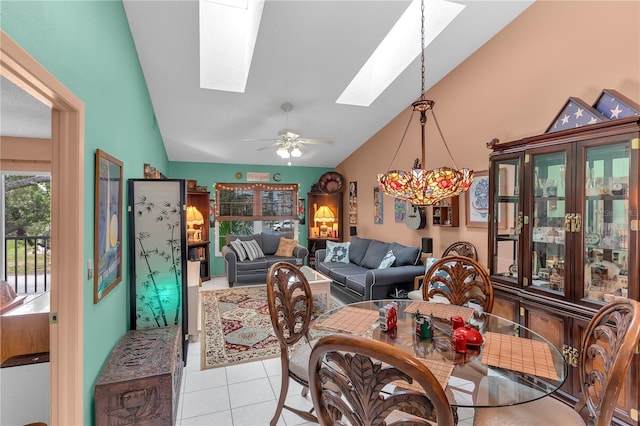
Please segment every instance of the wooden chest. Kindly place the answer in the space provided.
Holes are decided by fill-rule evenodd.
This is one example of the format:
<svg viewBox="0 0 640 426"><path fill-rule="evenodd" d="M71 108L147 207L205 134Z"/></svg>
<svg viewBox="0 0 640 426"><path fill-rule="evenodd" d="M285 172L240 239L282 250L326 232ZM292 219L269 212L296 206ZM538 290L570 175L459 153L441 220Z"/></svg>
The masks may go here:
<svg viewBox="0 0 640 426"><path fill-rule="evenodd" d="M114 348L102 371L95 388L95 409L96 425L174 425L176 420L183 369L181 333L180 326L129 331Z"/></svg>

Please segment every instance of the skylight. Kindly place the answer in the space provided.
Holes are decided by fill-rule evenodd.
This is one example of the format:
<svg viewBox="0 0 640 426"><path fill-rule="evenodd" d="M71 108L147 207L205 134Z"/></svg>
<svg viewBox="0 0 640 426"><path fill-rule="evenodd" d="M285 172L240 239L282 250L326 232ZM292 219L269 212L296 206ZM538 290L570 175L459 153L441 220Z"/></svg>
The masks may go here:
<svg viewBox="0 0 640 426"><path fill-rule="evenodd" d="M360 106L369 106L407 67L420 53L420 0L413 0L404 13L337 100L336 103ZM430 0L425 3L425 47L429 45L456 17L466 6L442 0Z"/></svg>
<svg viewBox="0 0 640 426"><path fill-rule="evenodd" d="M265 0L199 0L200 61L200 88L244 93L246 86Z"/></svg>

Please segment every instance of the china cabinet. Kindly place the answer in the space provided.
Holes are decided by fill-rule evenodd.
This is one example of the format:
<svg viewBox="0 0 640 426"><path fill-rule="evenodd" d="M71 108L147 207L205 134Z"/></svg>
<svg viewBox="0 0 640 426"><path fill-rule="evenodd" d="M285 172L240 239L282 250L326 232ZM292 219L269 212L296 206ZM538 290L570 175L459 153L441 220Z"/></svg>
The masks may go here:
<svg viewBox="0 0 640 426"><path fill-rule="evenodd" d="M570 401L576 401L578 373L575 368L583 330L593 314L608 301L624 297L639 299L638 246L639 144L640 118L635 116L494 145L490 157L490 204L492 213L489 222L489 268L496 295L496 313L507 316L543 335L562 350L571 367L569 377L562 389L563 396ZM639 363L637 354L618 403L617 421L638 425L639 395L638 391Z"/></svg>
<svg viewBox="0 0 640 426"><path fill-rule="evenodd" d="M308 228L308 244L309 254L308 258L309 266L315 267L315 250L326 249L326 241L332 241L339 242L343 241L342 198L342 192L325 192L321 191L317 183L307 195L308 205L308 216L307 220Z"/></svg>

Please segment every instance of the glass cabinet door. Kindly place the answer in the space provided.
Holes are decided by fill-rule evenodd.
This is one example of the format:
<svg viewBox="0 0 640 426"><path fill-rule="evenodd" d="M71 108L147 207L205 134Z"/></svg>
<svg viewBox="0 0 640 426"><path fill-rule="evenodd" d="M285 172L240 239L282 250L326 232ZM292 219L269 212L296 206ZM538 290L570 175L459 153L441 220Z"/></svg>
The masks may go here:
<svg viewBox="0 0 640 426"><path fill-rule="evenodd" d="M531 255L531 278L530 285L534 288L556 294L565 295L566 270L565 265L565 230L564 225L566 210L566 194L567 190L565 177L567 157L567 151L544 153L531 155L533 181L531 187L533 193L530 219L530 249L525 251Z"/></svg>
<svg viewBox="0 0 640 426"><path fill-rule="evenodd" d="M511 158L507 158L494 161L495 167L491 168L494 174L491 178L493 191L492 219L490 224L496 237L492 242L492 258L490 268L491 275L505 284L518 285L519 266L518 262L522 224L522 209L520 201L521 156Z"/></svg>
<svg viewBox="0 0 640 426"><path fill-rule="evenodd" d="M582 213L582 234L585 260L583 277L584 287L583 297L590 301L603 302L612 300L617 297L628 297L629 247L629 203L630 147L628 142L584 148L585 169L584 206Z"/></svg>

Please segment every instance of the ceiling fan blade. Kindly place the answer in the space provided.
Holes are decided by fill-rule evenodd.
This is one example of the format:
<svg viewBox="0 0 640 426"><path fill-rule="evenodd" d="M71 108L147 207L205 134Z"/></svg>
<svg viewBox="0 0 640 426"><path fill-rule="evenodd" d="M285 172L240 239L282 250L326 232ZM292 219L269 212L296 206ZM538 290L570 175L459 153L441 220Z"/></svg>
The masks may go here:
<svg viewBox="0 0 640 426"><path fill-rule="evenodd" d="M306 138L305 138L295 141L302 144L306 144L327 145L331 145L334 143L333 142L329 140L318 139Z"/></svg>
<svg viewBox="0 0 640 426"><path fill-rule="evenodd" d="M262 142L278 142L281 140L277 138L247 138L242 140L242 141L247 142L259 141Z"/></svg>
<svg viewBox="0 0 640 426"><path fill-rule="evenodd" d="M280 142L277 142L270 145L265 146L257 149L257 151L260 151L269 149L273 149L273 147L276 147L280 145Z"/></svg>

